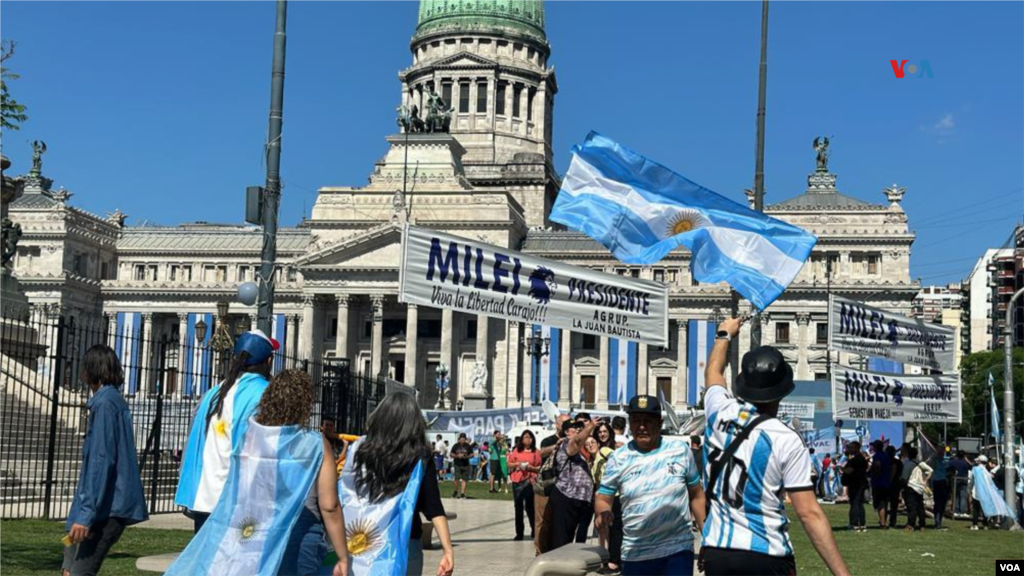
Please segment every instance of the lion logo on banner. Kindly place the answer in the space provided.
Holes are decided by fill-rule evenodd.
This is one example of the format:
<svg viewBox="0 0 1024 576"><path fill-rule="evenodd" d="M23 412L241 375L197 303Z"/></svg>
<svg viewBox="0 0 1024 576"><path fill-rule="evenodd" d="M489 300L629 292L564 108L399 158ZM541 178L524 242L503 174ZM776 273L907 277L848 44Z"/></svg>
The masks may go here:
<svg viewBox="0 0 1024 576"><path fill-rule="evenodd" d="M540 304L549 304L552 293L558 288L555 282L555 275L553 271L543 266L540 266L530 274L529 279L531 286L527 294L532 297Z"/></svg>

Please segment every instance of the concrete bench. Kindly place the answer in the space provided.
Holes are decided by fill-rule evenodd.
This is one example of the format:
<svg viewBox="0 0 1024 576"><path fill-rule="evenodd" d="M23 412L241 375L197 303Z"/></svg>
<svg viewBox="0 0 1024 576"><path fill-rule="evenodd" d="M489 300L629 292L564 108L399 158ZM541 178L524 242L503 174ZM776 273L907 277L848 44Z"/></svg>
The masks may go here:
<svg viewBox="0 0 1024 576"><path fill-rule="evenodd" d="M422 522L422 545L424 550L428 550L433 549L432 537L433 535L433 523L428 521L429 522ZM458 514L456 512L446 511L446 516L449 522L450 522L458 518Z"/></svg>
<svg viewBox="0 0 1024 576"><path fill-rule="evenodd" d="M536 557L531 563L524 576L584 576L589 573L599 570L609 557L608 552L601 546L576 543L572 543Z"/></svg>

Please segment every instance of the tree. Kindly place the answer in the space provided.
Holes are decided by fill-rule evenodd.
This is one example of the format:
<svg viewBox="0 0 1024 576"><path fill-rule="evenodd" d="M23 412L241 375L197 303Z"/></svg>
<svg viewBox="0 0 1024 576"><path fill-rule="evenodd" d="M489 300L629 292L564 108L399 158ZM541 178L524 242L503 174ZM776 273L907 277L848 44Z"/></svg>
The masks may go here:
<svg viewBox="0 0 1024 576"><path fill-rule="evenodd" d="M947 437L951 443L958 437L982 437L987 427L991 435L990 397L988 383L989 372L993 375L996 405L1000 413L1000 426L1002 426L1003 408L1003 398L1004 350L986 351L963 356L960 366L963 399L961 425L951 424L947 426ZM1020 424L1024 418L1024 352L1024 348L1013 348L1013 379L1015 399L1015 420L1018 424L1015 434L1021 434ZM922 431L932 440L938 442L942 440L943 424L923 424ZM985 442L993 443L991 436Z"/></svg>
<svg viewBox="0 0 1024 576"><path fill-rule="evenodd" d="M18 130L21 124L29 118L25 113L26 107L15 100L10 96L7 84L8 80L16 80L20 76L10 71L5 64L15 53L16 42L8 40L0 42L0 129L7 130Z"/></svg>

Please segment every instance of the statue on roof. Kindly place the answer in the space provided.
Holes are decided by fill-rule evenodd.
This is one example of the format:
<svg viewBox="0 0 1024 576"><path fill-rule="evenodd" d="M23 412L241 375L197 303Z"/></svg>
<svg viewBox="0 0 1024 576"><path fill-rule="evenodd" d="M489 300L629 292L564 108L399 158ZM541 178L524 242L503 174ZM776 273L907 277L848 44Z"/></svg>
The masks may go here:
<svg viewBox="0 0 1024 576"><path fill-rule="evenodd" d="M425 126L424 121L420 118L418 108L415 104L410 108L403 104L398 107L398 112L397 123L405 133L421 133L425 131Z"/></svg>
<svg viewBox="0 0 1024 576"><path fill-rule="evenodd" d="M814 139L813 145L814 149L817 153L816 162L817 160L816 172L827 172L828 170L827 164L829 155L828 149L829 145L829 137L819 136Z"/></svg>
<svg viewBox="0 0 1024 576"><path fill-rule="evenodd" d="M454 107L449 108L448 103L437 93L433 87L430 87L428 97L428 111L426 119L426 128L428 132L435 133L449 133L452 112L454 111Z"/></svg>
<svg viewBox="0 0 1024 576"><path fill-rule="evenodd" d="M128 215L124 213L117 207L114 212L108 212L107 215L108 215L107 220L112 223L121 228L125 227L125 222L128 217Z"/></svg>
<svg viewBox="0 0 1024 576"><path fill-rule="evenodd" d="M47 151L46 143L40 140L36 140L31 143L33 149L32 162L32 167L29 174L38 175L42 174L42 155Z"/></svg>

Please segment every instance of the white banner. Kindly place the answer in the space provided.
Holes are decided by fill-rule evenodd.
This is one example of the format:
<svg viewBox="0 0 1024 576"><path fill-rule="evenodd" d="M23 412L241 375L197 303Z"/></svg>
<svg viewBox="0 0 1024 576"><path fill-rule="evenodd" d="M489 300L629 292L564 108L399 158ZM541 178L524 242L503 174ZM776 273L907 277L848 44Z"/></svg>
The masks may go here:
<svg viewBox="0 0 1024 576"><path fill-rule="evenodd" d="M959 375L897 375L871 372L837 365L833 371L833 419L858 420L960 423L962 393Z"/></svg>
<svg viewBox="0 0 1024 576"><path fill-rule="evenodd" d="M878 357L941 371L948 374L955 371L955 330L951 327L934 324L892 313L851 300L833 295L830 299L829 328L829 348L867 356Z"/></svg>
<svg viewBox="0 0 1024 576"><path fill-rule="evenodd" d="M815 409L814 403L802 403L780 402L778 413L778 417L786 416L798 418L807 422L809 425L813 426L813 421Z"/></svg>
<svg viewBox="0 0 1024 576"><path fill-rule="evenodd" d="M399 301L516 321L539 324L578 332L629 340L660 346L668 346L668 289L666 284L598 272L509 250L419 227L407 226L403 246Z"/></svg>

